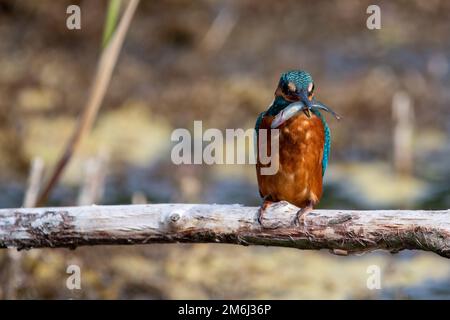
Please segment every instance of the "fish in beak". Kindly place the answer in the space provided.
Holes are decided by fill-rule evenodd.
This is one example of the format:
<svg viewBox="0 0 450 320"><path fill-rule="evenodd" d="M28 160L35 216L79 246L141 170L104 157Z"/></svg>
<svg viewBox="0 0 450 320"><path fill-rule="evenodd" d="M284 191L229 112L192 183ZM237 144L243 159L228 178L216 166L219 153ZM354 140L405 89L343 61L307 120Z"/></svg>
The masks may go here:
<svg viewBox="0 0 450 320"><path fill-rule="evenodd" d="M314 108L318 109L323 110L331 114L338 120L340 120L342 117L334 111L329 107L318 101L313 100L311 105L312 105L313 110Z"/></svg>
<svg viewBox="0 0 450 320"><path fill-rule="evenodd" d="M297 101L299 102L294 102L289 105L276 115L271 124L271 129L277 128L299 112L301 111L306 112L303 110L308 109L306 105L301 101ZM309 113L309 109L307 112Z"/></svg>
<svg viewBox="0 0 450 320"><path fill-rule="evenodd" d="M320 102L313 99L309 101L307 94L303 91L299 93L299 101L290 104L279 113L276 115L271 124L271 128L277 128L280 126L292 117L302 111L309 119L311 116L311 110L323 110L327 112L332 114L337 120L341 120L341 116L339 115L330 108L324 104Z"/></svg>

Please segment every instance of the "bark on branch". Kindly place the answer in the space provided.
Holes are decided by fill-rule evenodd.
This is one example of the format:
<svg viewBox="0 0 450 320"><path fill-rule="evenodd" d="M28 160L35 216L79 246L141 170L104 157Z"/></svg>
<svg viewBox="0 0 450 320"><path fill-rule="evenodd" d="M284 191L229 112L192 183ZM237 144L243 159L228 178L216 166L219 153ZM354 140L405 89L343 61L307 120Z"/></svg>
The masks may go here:
<svg viewBox="0 0 450 320"><path fill-rule="evenodd" d="M256 220L258 208L235 205L181 204L166 204L74 207L19 209L0 209L0 248L15 247L19 249L50 247L65 247L74 248L82 245L172 243L176 242L195 243L229 243L245 245L259 245L292 247L302 249L328 249L336 254L359 253L380 249L396 252L406 249L431 251L450 259L450 210L434 211L383 210L369 211L331 210L315 210L306 217L305 225L294 225L293 223L298 207L282 202L268 207L262 228Z"/></svg>

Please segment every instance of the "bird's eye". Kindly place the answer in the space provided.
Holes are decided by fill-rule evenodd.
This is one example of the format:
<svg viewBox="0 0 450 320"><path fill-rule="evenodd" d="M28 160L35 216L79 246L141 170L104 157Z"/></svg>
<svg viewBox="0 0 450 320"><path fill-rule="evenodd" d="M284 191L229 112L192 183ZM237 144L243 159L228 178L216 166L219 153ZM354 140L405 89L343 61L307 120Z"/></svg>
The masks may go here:
<svg viewBox="0 0 450 320"><path fill-rule="evenodd" d="M308 94L311 95L313 94L314 90L314 83L311 82L308 87Z"/></svg>

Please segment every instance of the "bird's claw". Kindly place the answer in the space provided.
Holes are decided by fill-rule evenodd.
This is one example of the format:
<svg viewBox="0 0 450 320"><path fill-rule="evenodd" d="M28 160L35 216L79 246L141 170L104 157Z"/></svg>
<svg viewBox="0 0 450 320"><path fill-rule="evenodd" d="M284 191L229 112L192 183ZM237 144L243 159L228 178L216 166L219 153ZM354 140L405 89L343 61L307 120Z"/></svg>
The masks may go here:
<svg viewBox="0 0 450 320"><path fill-rule="evenodd" d="M267 208L272 202L271 202L267 200L265 198L263 203L258 210L257 219L258 223L263 227L264 227L263 223L263 219L264 213Z"/></svg>
<svg viewBox="0 0 450 320"><path fill-rule="evenodd" d="M287 204L286 203L285 201L278 202L274 202L270 200L265 199L263 203L258 210L257 219L258 222L261 227L265 229L276 229L280 227L280 223L269 223L269 225L263 223L264 215L266 210L269 206L274 207L270 209L275 209L279 206L283 206Z"/></svg>
<svg viewBox="0 0 450 320"><path fill-rule="evenodd" d="M294 225L299 226L305 226L306 224L306 216L313 211L313 207L311 206L306 206L298 211L294 220Z"/></svg>
<svg viewBox="0 0 450 320"><path fill-rule="evenodd" d="M263 226L263 212L264 210L262 209L262 205L258 210L257 219L258 223L262 226Z"/></svg>

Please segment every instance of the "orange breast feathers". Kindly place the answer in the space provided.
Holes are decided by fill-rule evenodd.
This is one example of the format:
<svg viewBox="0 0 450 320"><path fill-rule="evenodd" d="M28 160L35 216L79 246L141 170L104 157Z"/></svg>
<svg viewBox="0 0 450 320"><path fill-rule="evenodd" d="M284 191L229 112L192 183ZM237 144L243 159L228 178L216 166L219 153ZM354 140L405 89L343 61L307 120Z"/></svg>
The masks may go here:
<svg viewBox="0 0 450 320"><path fill-rule="evenodd" d="M272 159L272 161L279 161L279 168L276 174L272 175L261 175L261 168L270 166L270 164L264 165L260 163L259 154L260 144L259 131L257 134L258 152L256 169L259 188L261 196L270 201L280 201L284 200L302 208L310 204L314 205L318 203L322 195L322 165L325 137L323 124L320 118L313 113L309 119L303 112L291 118L278 128L280 133L279 140L279 157L270 155L270 143L271 139L270 132L270 125L274 117L270 116L264 116L259 129L267 129L268 134L267 143L267 153Z"/></svg>

